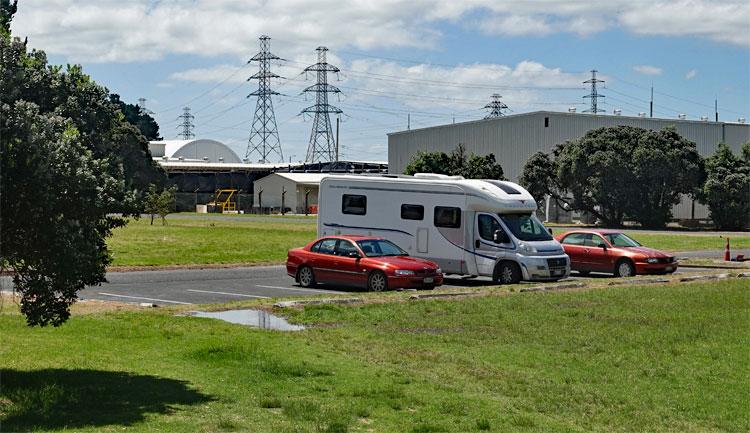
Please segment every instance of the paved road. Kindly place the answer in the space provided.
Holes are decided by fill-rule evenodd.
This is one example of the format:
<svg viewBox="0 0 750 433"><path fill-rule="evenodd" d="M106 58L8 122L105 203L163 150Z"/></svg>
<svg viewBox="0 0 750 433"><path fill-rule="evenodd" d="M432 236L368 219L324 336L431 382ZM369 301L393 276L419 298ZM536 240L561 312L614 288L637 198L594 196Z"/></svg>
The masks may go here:
<svg viewBox="0 0 750 433"><path fill-rule="evenodd" d="M347 293L347 289L339 289L321 285L313 289L307 289L297 286L291 278L287 276L283 266L245 267L244 268L150 271L108 273L109 282L100 286L87 288L79 294L82 299L115 300L125 302L147 302L164 305L173 304L187 304L218 303L251 299L283 297L300 297L313 295ZM452 288L475 287L493 284L487 277L468 280L447 277L444 287ZM706 269L688 268L677 270L682 273L705 271ZM569 280L584 280L574 274ZM595 275L588 278L609 278L603 275Z"/></svg>

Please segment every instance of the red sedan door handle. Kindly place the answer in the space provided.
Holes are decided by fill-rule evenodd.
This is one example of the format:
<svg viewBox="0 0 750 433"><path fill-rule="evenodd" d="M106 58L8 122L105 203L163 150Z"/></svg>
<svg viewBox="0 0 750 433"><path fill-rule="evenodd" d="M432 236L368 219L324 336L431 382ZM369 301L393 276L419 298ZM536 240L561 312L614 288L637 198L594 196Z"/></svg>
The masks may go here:
<svg viewBox="0 0 750 433"><path fill-rule="evenodd" d="M589 253L589 249L587 248L585 248L584 251L585 253Z"/></svg>

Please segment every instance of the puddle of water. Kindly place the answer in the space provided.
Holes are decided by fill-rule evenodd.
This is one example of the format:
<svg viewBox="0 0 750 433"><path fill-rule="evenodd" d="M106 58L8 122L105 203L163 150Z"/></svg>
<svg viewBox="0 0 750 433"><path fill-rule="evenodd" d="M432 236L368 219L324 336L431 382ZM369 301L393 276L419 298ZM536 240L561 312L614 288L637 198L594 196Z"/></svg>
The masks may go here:
<svg viewBox="0 0 750 433"><path fill-rule="evenodd" d="M285 319L261 310L244 309L242 310L231 310L215 312L202 312L198 311L190 312L190 315L196 317L213 318L225 321L231 323L251 326L263 329L268 329L284 331L297 331L304 330L305 326L289 324Z"/></svg>

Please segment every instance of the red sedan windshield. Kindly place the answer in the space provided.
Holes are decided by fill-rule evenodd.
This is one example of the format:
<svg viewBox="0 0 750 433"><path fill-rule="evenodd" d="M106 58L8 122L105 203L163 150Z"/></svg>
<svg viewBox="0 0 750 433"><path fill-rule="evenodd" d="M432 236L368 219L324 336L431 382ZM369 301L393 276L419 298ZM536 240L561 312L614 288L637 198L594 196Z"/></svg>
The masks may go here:
<svg viewBox="0 0 750 433"><path fill-rule="evenodd" d="M607 233L603 234L613 247L637 247L642 246L638 242L629 237L622 233Z"/></svg>
<svg viewBox="0 0 750 433"><path fill-rule="evenodd" d="M373 240L361 240L356 242L367 257L394 256L405 256L409 254L390 241L380 239Z"/></svg>

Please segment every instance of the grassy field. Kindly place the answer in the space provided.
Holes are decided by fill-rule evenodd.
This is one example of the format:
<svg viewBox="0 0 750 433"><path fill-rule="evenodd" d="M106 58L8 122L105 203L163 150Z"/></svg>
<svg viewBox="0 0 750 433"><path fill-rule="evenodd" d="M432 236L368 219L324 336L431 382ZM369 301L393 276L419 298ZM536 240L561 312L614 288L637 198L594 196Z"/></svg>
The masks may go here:
<svg viewBox="0 0 750 433"><path fill-rule="evenodd" d="M144 266L210 264L229 264L242 263L246 264L277 263L285 260L288 249L301 246L314 239L316 234L316 223L283 221L271 222L248 217L247 221L224 220L180 219L171 219L165 227L157 220L152 227L147 218L131 220L127 226L116 230L108 241L108 245L112 253L114 266Z"/></svg>
<svg viewBox="0 0 750 433"><path fill-rule="evenodd" d="M116 432L130 429L141 432L408 432L737 432L750 430L747 408L750 403L750 333L750 292L746 281L735 280L702 284L612 288L570 292L514 294L452 301L440 300L344 306L317 306L290 313L291 320L309 325L306 331L291 333L258 330L207 319L175 316L172 308L138 311L101 311L77 315L59 329L28 329L14 308L6 304L0 315L0 431L47 431Z"/></svg>
<svg viewBox="0 0 750 433"><path fill-rule="evenodd" d="M308 217L309 221L287 220L293 217L244 215L239 218L217 217L212 215L210 219L204 219L198 214L183 214L178 218L169 219L169 225L163 227L158 220L152 227L148 219L132 220L126 227L116 230L108 242L116 266L154 266L177 265L282 263L289 248L302 246L316 237L316 218ZM679 233L629 233L644 245L669 251L681 251L723 248L725 241L717 236ZM732 248L750 248L750 235L732 239Z"/></svg>

